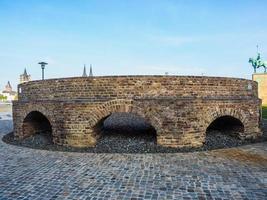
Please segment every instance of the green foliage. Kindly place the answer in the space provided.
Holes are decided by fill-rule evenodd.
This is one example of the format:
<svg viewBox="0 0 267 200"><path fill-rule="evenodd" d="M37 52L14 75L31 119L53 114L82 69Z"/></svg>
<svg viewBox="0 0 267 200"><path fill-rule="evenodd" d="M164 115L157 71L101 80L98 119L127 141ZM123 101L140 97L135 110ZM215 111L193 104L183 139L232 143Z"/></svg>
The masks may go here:
<svg viewBox="0 0 267 200"><path fill-rule="evenodd" d="M267 119L267 105L263 105L265 106L262 106L262 114L263 118Z"/></svg>
<svg viewBox="0 0 267 200"><path fill-rule="evenodd" d="M7 97L1 94L0 95L0 101L6 101L7 99Z"/></svg>

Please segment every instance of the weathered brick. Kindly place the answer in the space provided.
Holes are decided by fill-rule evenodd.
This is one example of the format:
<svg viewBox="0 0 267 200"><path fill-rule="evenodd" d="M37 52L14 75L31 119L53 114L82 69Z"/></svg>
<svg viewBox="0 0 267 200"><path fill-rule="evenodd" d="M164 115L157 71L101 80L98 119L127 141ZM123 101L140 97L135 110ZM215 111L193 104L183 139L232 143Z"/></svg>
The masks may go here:
<svg viewBox="0 0 267 200"><path fill-rule="evenodd" d="M27 137L30 133L26 131L24 120L31 111L39 111L48 119L52 127L53 141L58 144L62 145L77 146L94 146L98 137L97 133L94 128L101 120L114 112L132 112L144 118L157 130L157 141L159 145L176 147L187 146L201 146L205 140L205 134L207 128L216 118L227 115L238 119L244 124L244 132L240 136L242 139L261 135L260 126L261 121L260 116L260 111L261 101L257 95L257 83L250 80L231 78L183 76L116 76L114 77L92 77L84 78L80 77L74 78L53 79L41 81L32 81L19 85L21 92L18 97L18 101L13 102L14 131L16 136L20 138ZM249 89L248 85L251 85L253 89Z"/></svg>

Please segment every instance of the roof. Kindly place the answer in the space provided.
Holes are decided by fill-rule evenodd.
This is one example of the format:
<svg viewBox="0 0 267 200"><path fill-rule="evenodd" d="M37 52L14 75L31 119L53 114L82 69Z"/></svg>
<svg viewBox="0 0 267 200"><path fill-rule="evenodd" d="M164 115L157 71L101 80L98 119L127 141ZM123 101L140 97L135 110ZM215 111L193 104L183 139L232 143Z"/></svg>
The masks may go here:
<svg viewBox="0 0 267 200"><path fill-rule="evenodd" d="M5 94L16 95L16 92L14 91L5 91L7 90L3 91L2 90L2 94Z"/></svg>
<svg viewBox="0 0 267 200"><path fill-rule="evenodd" d="M28 75L26 69L25 67L23 75L26 76Z"/></svg>

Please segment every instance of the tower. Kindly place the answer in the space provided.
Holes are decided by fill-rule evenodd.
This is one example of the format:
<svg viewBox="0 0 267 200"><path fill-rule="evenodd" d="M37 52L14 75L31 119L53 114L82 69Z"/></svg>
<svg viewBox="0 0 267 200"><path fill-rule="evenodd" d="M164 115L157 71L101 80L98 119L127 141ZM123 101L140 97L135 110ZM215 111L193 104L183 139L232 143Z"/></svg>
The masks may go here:
<svg viewBox="0 0 267 200"><path fill-rule="evenodd" d="M24 73L20 75L20 83L29 82L31 79L31 75L27 74L26 67L24 70Z"/></svg>
<svg viewBox="0 0 267 200"><path fill-rule="evenodd" d="M87 77L86 69L86 65L84 63L84 67L82 77Z"/></svg>
<svg viewBox="0 0 267 200"><path fill-rule="evenodd" d="M90 64L90 71L89 76L92 77L93 75L92 68L92 64Z"/></svg>
<svg viewBox="0 0 267 200"><path fill-rule="evenodd" d="M4 90L1 92L0 93L1 95L5 97L5 100L10 101L16 100L15 99L17 93L14 91L12 91L12 87L10 83L10 81L8 81L6 85Z"/></svg>
<svg viewBox="0 0 267 200"><path fill-rule="evenodd" d="M12 87L10 83L10 81L8 81L7 85L5 87L5 91L8 92L12 92Z"/></svg>

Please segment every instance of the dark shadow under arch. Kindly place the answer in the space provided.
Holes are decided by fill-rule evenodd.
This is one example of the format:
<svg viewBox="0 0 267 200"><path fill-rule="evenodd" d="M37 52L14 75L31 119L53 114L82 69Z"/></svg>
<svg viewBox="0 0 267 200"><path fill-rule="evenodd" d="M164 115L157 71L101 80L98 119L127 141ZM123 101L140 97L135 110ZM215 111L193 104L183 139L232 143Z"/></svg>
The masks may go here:
<svg viewBox="0 0 267 200"><path fill-rule="evenodd" d="M23 135L25 136L29 136L37 134L42 134L46 136L48 137L46 138L52 139L52 128L51 124L45 115L38 111L32 111L26 116L23 122Z"/></svg>
<svg viewBox="0 0 267 200"><path fill-rule="evenodd" d="M206 131L205 141L205 145L206 145L212 148L215 147L217 148L229 146L237 146L241 144L242 142L242 136L244 132L244 125L240 120L236 118L231 116L225 115L226 116L221 116L215 119L208 127Z"/></svg>
<svg viewBox="0 0 267 200"><path fill-rule="evenodd" d="M209 125L206 131L205 140L205 146L211 149L230 147L237 146L242 144L242 135L244 132L244 125L240 120L236 118L231 116L226 115L217 118Z"/></svg>
<svg viewBox="0 0 267 200"><path fill-rule="evenodd" d="M109 150L115 150L119 148L131 148L134 152L134 148L147 148L147 145L155 145L157 140L157 134L155 128L142 117L138 115L133 113L123 112L115 112L101 119L94 127L94 133L97 138L97 145L103 146Z"/></svg>
<svg viewBox="0 0 267 200"><path fill-rule="evenodd" d="M208 126L207 131L207 132L213 130L222 131L226 131L243 133L244 131L244 126L242 122L238 119L234 117L226 115L217 118Z"/></svg>

